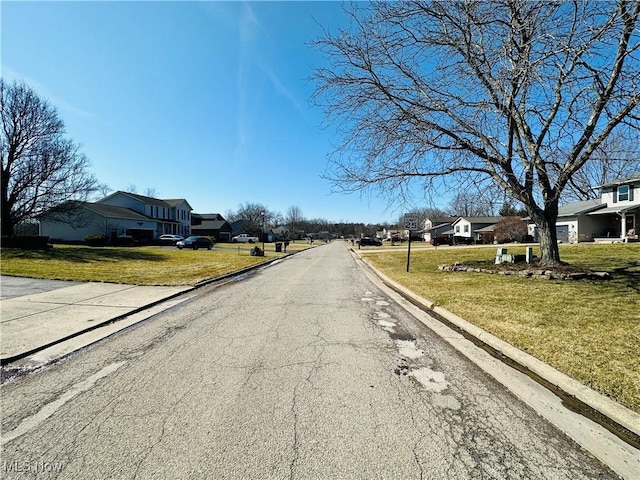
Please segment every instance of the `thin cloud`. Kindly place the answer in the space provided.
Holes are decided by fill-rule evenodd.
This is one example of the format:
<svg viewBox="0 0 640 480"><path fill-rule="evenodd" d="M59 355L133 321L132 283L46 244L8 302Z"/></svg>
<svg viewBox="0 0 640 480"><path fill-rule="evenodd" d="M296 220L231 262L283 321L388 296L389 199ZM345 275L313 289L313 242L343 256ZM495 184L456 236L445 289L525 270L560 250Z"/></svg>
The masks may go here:
<svg viewBox="0 0 640 480"><path fill-rule="evenodd" d="M16 81L23 82L37 92L42 98L47 100L54 107L61 112L70 114L85 119L95 117L92 113L77 107L66 101L52 92L47 86L36 80L20 73L8 66L2 64L1 68L2 72L2 77L5 81L10 82Z"/></svg>
<svg viewBox="0 0 640 480"><path fill-rule="evenodd" d="M268 65L261 62L260 66L270 80L277 92L287 99L301 115L306 121L308 118L308 112L298 100L295 96L280 79L274 70Z"/></svg>

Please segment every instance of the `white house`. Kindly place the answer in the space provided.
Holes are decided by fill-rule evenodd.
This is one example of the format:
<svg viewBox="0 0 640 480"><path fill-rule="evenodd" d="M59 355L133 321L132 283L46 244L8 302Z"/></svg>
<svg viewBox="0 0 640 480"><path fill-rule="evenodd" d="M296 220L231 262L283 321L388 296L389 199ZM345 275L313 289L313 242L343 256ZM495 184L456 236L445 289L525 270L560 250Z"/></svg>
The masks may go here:
<svg viewBox="0 0 640 480"><path fill-rule="evenodd" d="M446 217L434 217L425 219L423 231L423 238L426 242L430 242L432 238L453 236L452 224L457 219L454 217L444 216Z"/></svg>
<svg viewBox="0 0 640 480"><path fill-rule="evenodd" d="M636 237L640 226L640 173L624 179L599 186L601 193L601 198L571 203L560 207L556 226L558 241L568 243L574 243L582 241L622 241ZM537 227L529 222L529 232L537 241Z"/></svg>
<svg viewBox="0 0 640 480"><path fill-rule="evenodd" d="M452 225L454 232L454 238L465 240L469 242L482 242L484 233L493 232L493 226L505 218L499 216L495 217L459 217L454 221Z"/></svg>
<svg viewBox="0 0 640 480"><path fill-rule="evenodd" d="M43 214L39 219L40 235L47 236L52 239L66 241L82 241L87 235L105 235L109 240L125 235L141 240L150 241L162 234L178 234L186 237L190 234L191 212L192 208L185 199L162 200L124 192L116 192L95 203L85 202L72 202L63 208Z"/></svg>

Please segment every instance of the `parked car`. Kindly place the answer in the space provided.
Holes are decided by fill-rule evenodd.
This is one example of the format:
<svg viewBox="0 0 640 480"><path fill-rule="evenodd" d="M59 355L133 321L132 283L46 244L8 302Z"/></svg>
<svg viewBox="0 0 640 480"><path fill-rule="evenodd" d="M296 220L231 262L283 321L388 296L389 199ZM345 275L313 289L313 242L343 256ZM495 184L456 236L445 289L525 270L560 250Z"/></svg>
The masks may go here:
<svg viewBox="0 0 640 480"><path fill-rule="evenodd" d="M195 250L201 247L206 248L210 250L212 249L213 243L209 238L201 236L190 236L183 240L176 242L177 249L190 248Z"/></svg>
<svg viewBox="0 0 640 480"><path fill-rule="evenodd" d="M371 246L382 246L382 242L380 240L372 238L366 237L359 239L358 242L360 246L366 246L368 245Z"/></svg>
<svg viewBox="0 0 640 480"><path fill-rule="evenodd" d="M435 237L437 238L432 238L430 241L431 245L437 246L440 245L453 245L453 239L450 237Z"/></svg>
<svg viewBox="0 0 640 480"><path fill-rule="evenodd" d="M259 238L256 236L252 236L245 233L232 237L232 243L250 243L250 244L259 242Z"/></svg>
<svg viewBox="0 0 640 480"><path fill-rule="evenodd" d="M184 240L184 237L180 235L165 234L158 236L158 242L162 245L174 245L179 241Z"/></svg>

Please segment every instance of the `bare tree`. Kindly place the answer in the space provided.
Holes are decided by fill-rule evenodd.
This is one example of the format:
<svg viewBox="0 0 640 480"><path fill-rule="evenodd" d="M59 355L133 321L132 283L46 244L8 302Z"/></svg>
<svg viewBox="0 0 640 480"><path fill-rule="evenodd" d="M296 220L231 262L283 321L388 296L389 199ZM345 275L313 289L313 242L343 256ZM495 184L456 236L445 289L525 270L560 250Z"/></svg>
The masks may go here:
<svg viewBox="0 0 640 480"><path fill-rule="evenodd" d="M234 221L243 220L247 223L247 233L252 233L261 235L267 225L271 225L274 214L267 209L263 204L248 202L244 204L240 204L237 212L233 215Z"/></svg>
<svg viewBox="0 0 640 480"><path fill-rule="evenodd" d="M103 198L109 195L113 190L108 184L104 183L101 183L96 186L96 192L99 196L98 200L99 199Z"/></svg>
<svg viewBox="0 0 640 480"><path fill-rule="evenodd" d="M349 192L376 189L392 197L404 193L417 181L427 190L440 188L449 179L491 181L511 197L524 205L539 231L542 264L560 263L555 226L560 198L568 184L613 132L627 130L636 137L639 126L640 80L639 37L637 30L640 1L533 2L526 0L475 0L415 1L355 3L345 9L351 17L351 27L333 35L329 32L313 44L327 56L330 66L316 70L314 100L325 108L327 120L343 134L342 146L330 158L328 175L336 189Z"/></svg>
<svg viewBox="0 0 640 480"><path fill-rule="evenodd" d="M458 193L453 198L449 204L449 209L450 215L455 216L473 217L482 216L494 216L495 203L487 202L485 198L476 194Z"/></svg>
<svg viewBox="0 0 640 480"><path fill-rule="evenodd" d="M147 187L144 192L144 195L148 197L154 198L158 198L159 194L156 188L154 187Z"/></svg>
<svg viewBox="0 0 640 480"><path fill-rule="evenodd" d="M86 200L96 189L96 179L88 172L89 162L78 146L64 137L65 127L55 108L37 95L35 91L23 83L14 82L9 84L0 78L2 127L0 152L2 157L1 194L2 235L12 235L17 224L32 219L45 212L73 206L75 201Z"/></svg>
<svg viewBox="0 0 640 480"><path fill-rule="evenodd" d="M294 206L289 207L284 217L284 221L288 226L291 232L294 242L296 237L296 232L302 228L303 223L305 220L302 211L299 207L294 205Z"/></svg>

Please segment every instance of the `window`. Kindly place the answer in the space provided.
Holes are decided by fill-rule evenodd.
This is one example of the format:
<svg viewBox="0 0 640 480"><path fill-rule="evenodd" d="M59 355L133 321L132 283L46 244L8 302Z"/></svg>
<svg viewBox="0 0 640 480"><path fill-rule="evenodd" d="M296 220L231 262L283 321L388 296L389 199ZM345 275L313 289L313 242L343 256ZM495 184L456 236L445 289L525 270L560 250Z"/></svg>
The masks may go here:
<svg viewBox="0 0 640 480"><path fill-rule="evenodd" d="M464 232L467 233L469 232L469 225L464 225Z"/></svg>
<svg viewBox="0 0 640 480"><path fill-rule="evenodd" d="M460 233L460 227L459 225L455 227L455 229L456 233Z"/></svg>
<svg viewBox="0 0 640 480"><path fill-rule="evenodd" d="M629 187L628 185L618 186L618 200L621 201L628 201L629 199Z"/></svg>

